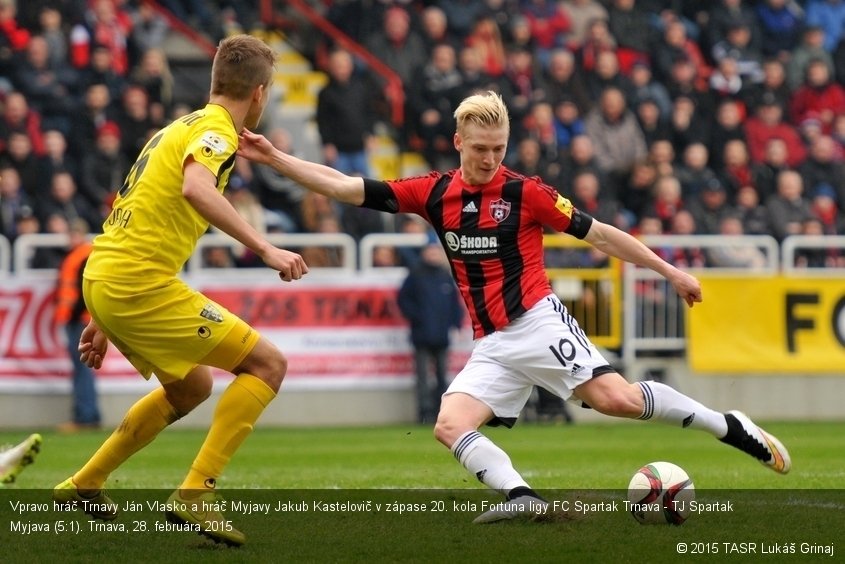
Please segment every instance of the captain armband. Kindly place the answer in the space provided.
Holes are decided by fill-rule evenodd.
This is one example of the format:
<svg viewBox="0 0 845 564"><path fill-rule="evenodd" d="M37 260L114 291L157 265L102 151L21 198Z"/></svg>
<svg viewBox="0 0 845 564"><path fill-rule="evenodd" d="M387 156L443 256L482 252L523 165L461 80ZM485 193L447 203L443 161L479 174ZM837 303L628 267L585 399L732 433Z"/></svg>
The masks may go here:
<svg viewBox="0 0 845 564"><path fill-rule="evenodd" d="M361 207L392 213L397 213L399 209L399 204L390 186L385 182L368 178L364 178L364 200L361 205Z"/></svg>
<svg viewBox="0 0 845 564"><path fill-rule="evenodd" d="M574 209L569 225L564 232L579 239L584 239L588 233L593 222L593 218L588 214L577 209Z"/></svg>

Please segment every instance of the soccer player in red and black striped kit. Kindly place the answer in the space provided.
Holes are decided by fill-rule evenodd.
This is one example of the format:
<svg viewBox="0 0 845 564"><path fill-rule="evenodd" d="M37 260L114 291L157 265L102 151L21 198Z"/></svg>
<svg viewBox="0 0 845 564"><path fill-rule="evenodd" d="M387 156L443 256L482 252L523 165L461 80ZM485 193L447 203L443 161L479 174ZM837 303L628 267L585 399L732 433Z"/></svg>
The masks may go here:
<svg viewBox="0 0 845 564"><path fill-rule="evenodd" d="M749 454L779 473L788 473L791 463L786 448L773 436L758 427L741 411L717 412L657 381L629 383L611 367L553 293L544 267L542 239L544 225L584 240L605 253L653 270L665 277L689 307L702 300L699 280L665 262L635 238L576 209L565 197L536 177L527 178L502 166L509 135L508 110L499 95L490 92L469 96L457 107L454 145L460 156L460 169L388 182L349 176L328 167L305 161L276 150L264 137L245 131L240 138L239 155L268 165L308 189L349 204L395 213L417 213L431 223L450 259L452 272L471 316L476 341L471 358L444 394L434 433L466 469L487 486L506 495L506 501L477 517L474 522L487 523L535 512L546 504L514 468L507 454L478 431L484 424L512 426L528 399L533 385L540 385L563 398L576 400L610 416L663 421L678 426L704 430Z"/></svg>

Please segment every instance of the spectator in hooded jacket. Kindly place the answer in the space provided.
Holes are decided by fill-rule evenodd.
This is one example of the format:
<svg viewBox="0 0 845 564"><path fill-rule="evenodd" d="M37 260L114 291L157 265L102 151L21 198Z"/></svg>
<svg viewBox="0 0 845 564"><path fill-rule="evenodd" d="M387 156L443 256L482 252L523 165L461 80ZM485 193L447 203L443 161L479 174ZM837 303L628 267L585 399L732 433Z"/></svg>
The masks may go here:
<svg viewBox="0 0 845 564"><path fill-rule="evenodd" d="M410 322L416 374L417 408L418 422L431 423L436 419L440 406L440 398L447 388L446 374L451 330L460 327L464 312L457 289L447 265L446 257L439 243L435 239L423 249L419 263L412 269L399 290L398 303L403 314Z"/></svg>

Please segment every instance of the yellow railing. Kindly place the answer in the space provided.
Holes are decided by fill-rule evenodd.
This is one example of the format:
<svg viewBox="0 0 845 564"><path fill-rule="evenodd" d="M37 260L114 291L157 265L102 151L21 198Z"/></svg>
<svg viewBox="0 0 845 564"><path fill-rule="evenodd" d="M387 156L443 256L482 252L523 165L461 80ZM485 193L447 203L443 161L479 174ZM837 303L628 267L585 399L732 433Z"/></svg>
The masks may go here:
<svg viewBox="0 0 845 564"><path fill-rule="evenodd" d="M611 349L620 349L622 342L622 289L621 262L611 256L603 265L589 266L599 261L591 260L592 247L587 243L569 236L554 234L544 235L544 247L547 252L547 272L553 289L572 315L578 320L579 324L595 345ZM548 256L551 249L560 249L572 251L567 258L574 259L580 266L569 265L561 267L555 266L555 257Z"/></svg>

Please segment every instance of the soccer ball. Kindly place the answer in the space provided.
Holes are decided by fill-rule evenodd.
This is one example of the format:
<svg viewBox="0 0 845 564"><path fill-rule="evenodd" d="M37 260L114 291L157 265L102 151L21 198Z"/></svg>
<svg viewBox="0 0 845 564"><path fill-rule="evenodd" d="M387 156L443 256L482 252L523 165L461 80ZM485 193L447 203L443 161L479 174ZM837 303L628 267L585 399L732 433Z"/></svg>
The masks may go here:
<svg viewBox="0 0 845 564"><path fill-rule="evenodd" d="M642 524L666 524L681 525L691 513L695 494L693 482L683 469L672 463L660 461L650 463L639 469L633 476L629 484L627 493L628 501L627 507L633 517Z"/></svg>

